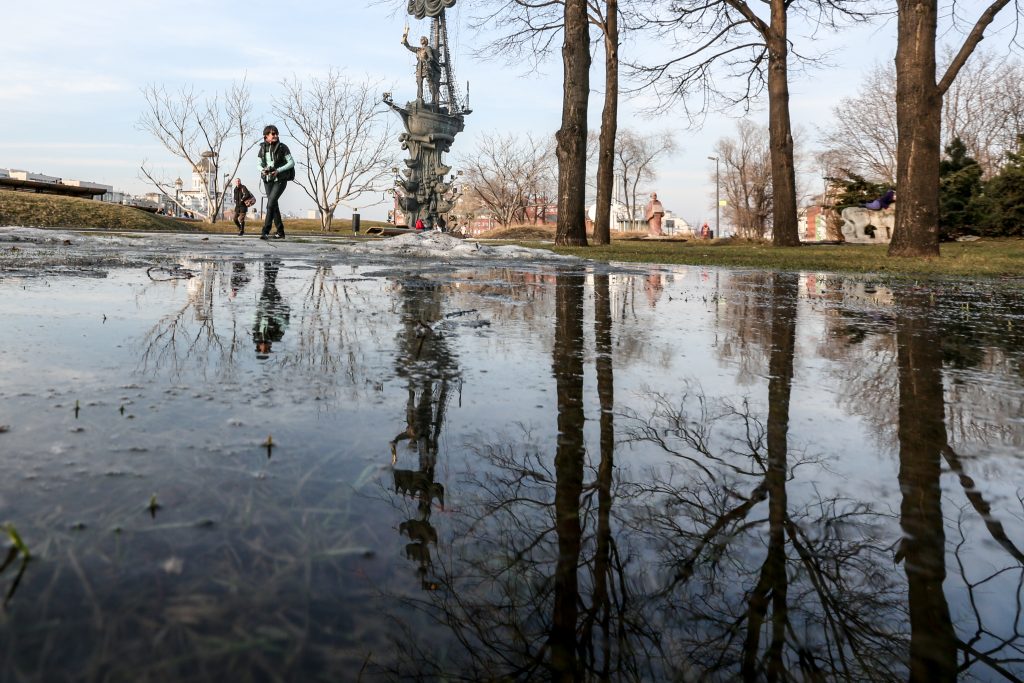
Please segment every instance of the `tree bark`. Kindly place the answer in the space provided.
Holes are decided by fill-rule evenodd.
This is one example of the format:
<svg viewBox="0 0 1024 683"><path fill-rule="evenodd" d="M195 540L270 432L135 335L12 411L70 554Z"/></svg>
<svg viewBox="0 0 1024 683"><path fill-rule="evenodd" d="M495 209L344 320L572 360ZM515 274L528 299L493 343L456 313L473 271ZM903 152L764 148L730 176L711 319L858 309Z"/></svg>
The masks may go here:
<svg viewBox="0 0 1024 683"><path fill-rule="evenodd" d="M562 49L564 78L563 83L563 104L561 129L556 133L558 165L558 216L555 245L586 246L585 217L585 191L587 112L589 92L590 47L589 26L586 0L566 0L564 10L564 41Z"/></svg>
<svg viewBox="0 0 1024 683"><path fill-rule="evenodd" d="M896 57L897 87L897 186L899 194L896 204L895 227L888 255L900 257L933 257L939 255L939 175L942 95L936 83L936 66L935 47L937 24L937 4L935 0L898 0L898 41Z"/></svg>
<svg viewBox="0 0 1024 683"><path fill-rule="evenodd" d="M614 180L615 143L617 132L618 96L619 92L618 77L619 58L618 53L618 26L617 22L618 0L607 0L604 36L605 56L605 98L603 106L599 142L599 151L597 177L596 211L593 238L594 244L605 245L610 243L610 213Z"/></svg>
<svg viewBox="0 0 1024 683"><path fill-rule="evenodd" d="M771 25L765 36L768 48L769 135L771 143L771 156L773 203L773 246L800 246L796 201L795 167L793 153L794 147L790 117L787 63L788 56L786 3L782 0L771 0Z"/></svg>
<svg viewBox="0 0 1024 683"><path fill-rule="evenodd" d="M900 466L898 477L902 498L900 519L904 535L899 550L907 576L909 617L911 629L909 681L935 683L956 681L957 667L957 640L943 586L946 575L946 553L942 506L942 453L947 444L942 369L942 349L939 336L931 326L926 295L911 293L899 301L896 324L899 391L898 437Z"/></svg>
<svg viewBox="0 0 1024 683"><path fill-rule="evenodd" d="M581 270L559 274L556 281L555 340L553 358L553 372L556 381L558 438L555 459L556 484L554 506L558 554L554 580L553 611L549 638L551 675L549 680L569 683L581 680L577 655L577 633L578 605L580 600L578 569L582 544L582 524L580 516L580 499L583 489L583 471L586 452L584 438L583 361L584 347L583 305L585 280Z"/></svg>

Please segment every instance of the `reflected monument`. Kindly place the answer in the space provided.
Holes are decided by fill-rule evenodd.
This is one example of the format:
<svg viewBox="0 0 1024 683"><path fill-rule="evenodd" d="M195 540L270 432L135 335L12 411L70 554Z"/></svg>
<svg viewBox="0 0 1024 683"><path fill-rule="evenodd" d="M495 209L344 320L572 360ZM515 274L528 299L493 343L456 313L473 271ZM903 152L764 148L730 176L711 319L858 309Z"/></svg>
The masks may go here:
<svg viewBox="0 0 1024 683"><path fill-rule="evenodd" d="M421 218L428 228L436 225L439 216L452 210L457 193L450 167L445 164L442 156L449 151L456 135L464 129L464 117L471 112L466 103L461 100L455 86L453 68L449 51L445 10L455 5L456 0L408 0L408 14L418 19L431 18L430 35L421 37L415 46L409 43L407 25L401 41L403 46L416 55L417 98L401 107L393 101L391 93L384 93L382 101L401 117L405 130L399 137L402 147L409 155L404 161L405 167L395 181L397 205L405 215L406 225L413 225Z"/></svg>

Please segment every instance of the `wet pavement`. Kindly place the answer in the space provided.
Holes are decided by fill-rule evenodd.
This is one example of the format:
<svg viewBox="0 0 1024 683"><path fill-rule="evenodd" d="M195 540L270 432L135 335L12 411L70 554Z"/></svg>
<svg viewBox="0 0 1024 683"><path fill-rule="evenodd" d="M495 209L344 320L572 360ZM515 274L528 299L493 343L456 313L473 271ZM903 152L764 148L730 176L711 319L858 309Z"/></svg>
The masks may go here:
<svg viewBox="0 0 1024 683"><path fill-rule="evenodd" d="M0 464L0 597L0 681L87 680L1018 680L1024 677L1024 492L1024 311L1019 282L882 281L875 278L537 260L522 252L419 258L393 253L356 253L334 244L290 242L272 247L230 238L41 238L28 231L23 242L0 242Z"/></svg>

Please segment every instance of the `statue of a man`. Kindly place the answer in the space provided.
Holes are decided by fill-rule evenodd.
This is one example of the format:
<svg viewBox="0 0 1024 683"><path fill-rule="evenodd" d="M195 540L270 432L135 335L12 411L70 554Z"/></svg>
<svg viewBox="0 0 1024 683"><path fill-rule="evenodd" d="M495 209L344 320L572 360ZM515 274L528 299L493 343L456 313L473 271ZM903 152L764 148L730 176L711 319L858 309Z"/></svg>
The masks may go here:
<svg viewBox="0 0 1024 683"><path fill-rule="evenodd" d="M439 104L440 78L440 65L436 50L430 46L427 36L421 37L419 47L411 46L407 40L409 28L405 29L402 40L402 45L415 54L417 58L416 74L417 84L417 101L423 102L423 80L427 81L432 103L436 105Z"/></svg>
<svg viewBox="0 0 1024 683"><path fill-rule="evenodd" d="M662 204L658 199L656 193L651 193L650 200L646 206L645 211L645 218L648 225L650 236L662 236L662 231L661 226L663 217L665 212Z"/></svg>

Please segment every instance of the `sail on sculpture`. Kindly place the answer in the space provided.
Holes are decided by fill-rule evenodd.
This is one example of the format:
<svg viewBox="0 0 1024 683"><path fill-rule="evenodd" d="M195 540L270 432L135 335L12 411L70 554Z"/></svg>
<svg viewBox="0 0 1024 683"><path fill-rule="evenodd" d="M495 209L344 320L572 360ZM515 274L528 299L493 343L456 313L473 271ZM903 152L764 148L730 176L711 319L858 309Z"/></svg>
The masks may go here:
<svg viewBox="0 0 1024 683"><path fill-rule="evenodd" d="M438 217L452 210L456 192L452 178L447 177L451 168L445 164L443 155L449 151L456 135L464 129L464 117L472 112L457 92L449 48L445 10L455 5L456 0L408 0L408 14L418 19L431 18L430 35L421 37L416 45L409 44L407 26L401 44L416 55L417 98L401 107L393 102L390 93L385 93L384 102L401 117L406 131L399 136L403 147L409 154L400 178L396 179L396 199L408 225L414 225L417 219L422 219L427 226L435 225Z"/></svg>

